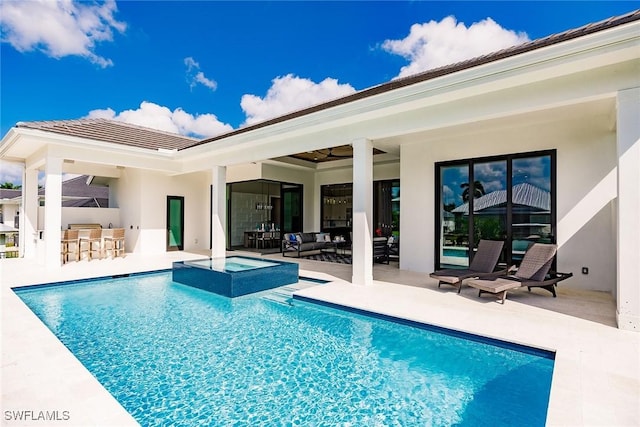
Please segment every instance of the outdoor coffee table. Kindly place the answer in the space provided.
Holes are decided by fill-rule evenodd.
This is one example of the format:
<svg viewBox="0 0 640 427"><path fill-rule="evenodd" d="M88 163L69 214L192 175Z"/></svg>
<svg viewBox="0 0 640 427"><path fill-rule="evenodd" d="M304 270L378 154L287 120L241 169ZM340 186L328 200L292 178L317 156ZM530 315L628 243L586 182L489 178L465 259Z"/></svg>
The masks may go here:
<svg viewBox="0 0 640 427"><path fill-rule="evenodd" d="M470 280L467 284L471 287L473 287L479 290L478 297L483 293L490 293L494 294L501 299L501 303L503 304L508 290L521 287L521 283L515 280L500 278L498 278L493 280L479 279Z"/></svg>

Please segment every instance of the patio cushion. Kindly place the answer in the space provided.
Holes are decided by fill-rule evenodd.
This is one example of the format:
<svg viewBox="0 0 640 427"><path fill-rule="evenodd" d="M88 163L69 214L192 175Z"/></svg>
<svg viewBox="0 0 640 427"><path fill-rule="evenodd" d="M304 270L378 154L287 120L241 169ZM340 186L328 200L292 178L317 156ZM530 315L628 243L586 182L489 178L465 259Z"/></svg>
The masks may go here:
<svg viewBox="0 0 640 427"><path fill-rule="evenodd" d="M315 242L316 241L315 237L315 233L302 233L300 234L302 241L302 243L313 242Z"/></svg>

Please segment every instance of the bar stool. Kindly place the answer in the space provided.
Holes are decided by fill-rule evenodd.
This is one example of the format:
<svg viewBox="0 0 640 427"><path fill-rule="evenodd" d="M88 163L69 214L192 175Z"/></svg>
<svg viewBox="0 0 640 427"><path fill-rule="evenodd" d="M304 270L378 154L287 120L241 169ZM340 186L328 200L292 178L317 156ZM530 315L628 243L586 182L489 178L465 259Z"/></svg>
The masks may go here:
<svg viewBox="0 0 640 427"><path fill-rule="evenodd" d="M61 241L61 249L62 263L64 264L69 261L69 255L71 254L75 255L75 261L79 260L79 230L64 230L63 235Z"/></svg>
<svg viewBox="0 0 640 427"><path fill-rule="evenodd" d="M93 258L93 253L96 252L98 253L98 259L101 259L102 245L102 229L98 228L93 228L89 230L89 237L81 237L79 247L80 245L80 258L82 257L82 253L87 252L87 256L89 261ZM86 249L82 247L85 242L87 244ZM97 245L97 248L94 246Z"/></svg>
<svg viewBox="0 0 640 427"><path fill-rule="evenodd" d="M125 228L116 228L111 231L110 235L103 235L104 249L105 258L109 256L109 251L111 251L111 257L112 259L121 255L121 253L124 258L125 252Z"/></svg>

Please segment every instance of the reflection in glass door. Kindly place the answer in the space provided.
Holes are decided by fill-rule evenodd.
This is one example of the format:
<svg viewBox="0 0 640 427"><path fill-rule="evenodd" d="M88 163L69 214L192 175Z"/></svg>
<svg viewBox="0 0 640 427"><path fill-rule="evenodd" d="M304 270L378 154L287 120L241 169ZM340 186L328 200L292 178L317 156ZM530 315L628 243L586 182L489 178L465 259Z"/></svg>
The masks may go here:
<svg viewBox="0 0 640 427"><path fill-rule="evenodd" d="M506 241L507 237L507 160L498 161L480 162L473 162L473 183L468 188L467 201L473 205L473 214L471 221L473 232L473 247L475 251L481 239ZM499 262L507 262L503 253L500 258Z"/></svg>
<svg viewBox="0 0 640 427"><path fill-rule="evenodd" d="M550 243L554 242L553 233L552 208L551 197L552 192L551 183L551 155L527 157L513 159L512 166L512 219L511 223L512 231L512 258L514 262L519 262L529 245L535 242Z"/></svg>
<svg viewBox="0 0 640 427"><path fill-rule="evenodd" d="M469 165L441 166L439 176L440 200L439 213L440 219L438 252L441 267L465 267L469 265L469 218L468 211L464 213L465 197L468 193L469 173Z"/></svg>

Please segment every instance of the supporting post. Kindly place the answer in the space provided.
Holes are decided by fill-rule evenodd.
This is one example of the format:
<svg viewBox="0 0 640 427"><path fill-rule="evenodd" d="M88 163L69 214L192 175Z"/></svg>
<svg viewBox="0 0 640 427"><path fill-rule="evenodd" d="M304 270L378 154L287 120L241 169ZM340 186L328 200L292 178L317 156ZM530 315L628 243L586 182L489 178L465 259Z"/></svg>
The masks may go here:
<svg viewBox="0 0 640 427"><path fill-rule="evenodd" d="M636 87L618 92L617 99L617 197L617 314L617 322L620 329L632 330L640 332L640 289L638 282L640 275L640 120L640 88Z"/></svg>
<svg viewBox="0 0 640 427"><path fill-rule="evenodd" d="M22 247L23 257L29 259L35 259L37 255L37 248L38 210L38 169L25 169L23 174L22 197L22 203L19 230L20 236L20 244Z"/></svg>
<svg viewBox="0 0 640 427"><path fill-rule="evenodd" d="M213 258L226 257L226 235L225 231L226 219L226 167L222 166L213 166L211 172L212 194L212 220L211 235L212 246L211 255Z"/></svg>
<svg viewBox="0 0 640 427"><path fill-rule="evenodd" d="M363 138L352 141L353 153L353 224L352 257L352 283L360 285L371 285L373 281L372 216L373 192L373 163L372 144L370 140Z"/></svg>
<svg viewBox="0 0 640 427"><path fill-rule="evenodd" d="M45 170L46 175L45 188L45 214L44 229L45 251L45 265L48 267L61 267L61 262L60 250L61 234L62 206L62 169L63 159L52 157L48 157Z"/></svg>

